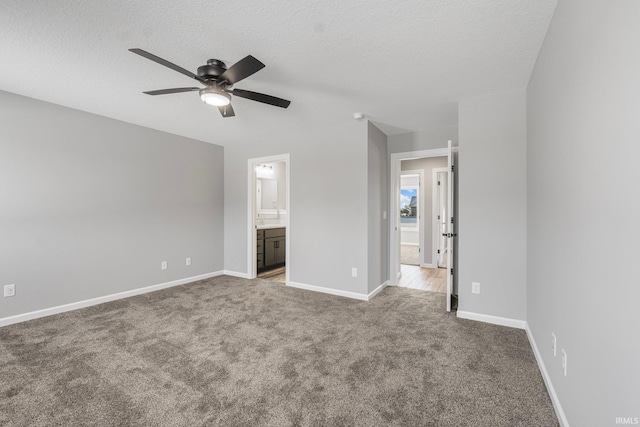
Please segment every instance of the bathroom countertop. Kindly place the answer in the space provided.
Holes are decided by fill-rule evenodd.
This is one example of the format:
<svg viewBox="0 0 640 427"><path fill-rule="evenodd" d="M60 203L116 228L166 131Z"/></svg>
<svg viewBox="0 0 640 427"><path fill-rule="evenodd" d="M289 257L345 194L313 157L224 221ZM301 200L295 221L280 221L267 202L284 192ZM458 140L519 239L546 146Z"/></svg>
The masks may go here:
<svg viewBox="0 0 640 427"><path fill-rule="evenodd" d="M282 228L286 228L286 224L282 223L267 223L265 224L257 224L256 227L259 230L269 229Z"/></svg>

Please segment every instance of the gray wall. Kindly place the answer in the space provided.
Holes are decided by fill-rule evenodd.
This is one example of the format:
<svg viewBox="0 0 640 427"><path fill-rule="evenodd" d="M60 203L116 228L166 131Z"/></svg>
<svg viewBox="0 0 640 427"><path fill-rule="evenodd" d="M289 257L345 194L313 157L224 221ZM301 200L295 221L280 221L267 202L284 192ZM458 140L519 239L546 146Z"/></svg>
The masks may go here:
<svg viewBox="0 0 640 427"><path fill-rule="evenodd" d="M368 254L368 292L371 292L388 280L388 218L383 220L383 212L388 211L389 201L389 176L387 166L387 136L374 125L369 122L368 127L368 189L367 193L368 199L368 242L367 246Z"/></svg>
<svg viewBox="0 0 640 427"><path fill-rule="evenodd" d="M431 157L412 160L401 161L401 170L423 170L424 181L420 196L423 201L423 207L424 211L422 212L424 228L424 240L421 246L424 253L424 263L429 264L433 263L433 208L433 168L446 168L448 164L447 157Z"/></svg>
<svg viewBox="0 0 640 427"><path fill-rule="evenodd" d="M446 127L444 128L438 128L424 131L409 133L388 136L389 154L415 151L442 148L447 148L447 140L452 140L453 146L457 146L458 136L458 127Z"/></svg>
<svg viewBox="0 0 640 427"><path fill-rule="evenodd" d="M615 426L615 417L640 417L640 367L640 341L637 328L640 323L640 298L638 250L640 239L638 189L640 173L637 163L640 156L640 128L638 124L640 108L640 57L638 53L640 1L591 2L560 0L528 87L528 286L527 293L528 323L569 423L573 426ZM552 331L557 335L559 349L564 348L568 355L568 376L562 374L560 356L553 357L549 343Z"/></svg>
<svg viewBox="0 0 640 427"><path fill-rule="evenodd" d="M458 280L459 310L521 320L526 319L526 121L526 96L525 89L494 94L461 102L459 106L459 160L458 165L459 195ZM471 294L471 282L481 282L481 294Z"/></svg>
<svg viewBox="0 0 640 427"><path fill-rule="evenodd" d="M276 138L266 138L225 147L225 270L247 274L247 159L290 153L290 205L287 212L290 217L291 260L287 260L291 281L301 283L363 294L367 293L367 123L346 119L329 127L311 127L305 132L283 132ZM358 268L358 278L351 278L352 267Z"/></svg>
<svg viewBox="0 0 640 427"><path fill-rule="evenodd" d="M0 91L0 286L10 283L16 284L16 297L0 299L0 318L221 270L223 266L223 147L193 140ZM160 263L166 260L170 269L161 272ZM192 257L193 266L185 267L185 257Z"/></svg>

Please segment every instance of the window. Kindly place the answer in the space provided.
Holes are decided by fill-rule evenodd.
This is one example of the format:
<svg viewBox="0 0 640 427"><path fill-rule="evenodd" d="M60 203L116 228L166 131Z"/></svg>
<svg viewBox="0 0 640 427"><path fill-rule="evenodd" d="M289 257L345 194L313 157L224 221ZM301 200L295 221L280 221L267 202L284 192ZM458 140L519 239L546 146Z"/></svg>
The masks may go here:
<svg viewBox="0 0 640 427"><path fill-rule="evenodd" d="M411 228L418 228L418 223L417 219L418 215L418 188L414 186L402 186L400 193L400 221L402 227Z"/></svg>

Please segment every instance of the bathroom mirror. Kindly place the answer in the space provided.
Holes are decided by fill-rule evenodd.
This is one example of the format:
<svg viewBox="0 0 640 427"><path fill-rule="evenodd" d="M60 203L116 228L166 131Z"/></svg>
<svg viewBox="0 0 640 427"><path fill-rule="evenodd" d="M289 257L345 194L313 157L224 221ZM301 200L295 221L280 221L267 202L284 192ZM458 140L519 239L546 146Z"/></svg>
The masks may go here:
<svg viewBox="0 0 640 427"><path fill-rule="evenodd" d="M277 209L278 195L278 181L274 179L257 179L256 186L257 205L260 211L275 211Z"/></svg>

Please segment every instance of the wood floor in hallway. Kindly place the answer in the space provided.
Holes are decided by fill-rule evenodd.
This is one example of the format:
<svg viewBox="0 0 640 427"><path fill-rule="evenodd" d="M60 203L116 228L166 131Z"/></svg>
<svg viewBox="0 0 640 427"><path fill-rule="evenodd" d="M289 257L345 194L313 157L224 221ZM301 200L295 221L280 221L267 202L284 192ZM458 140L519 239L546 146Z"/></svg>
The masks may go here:
<svg viewBox="0 0 640 427"><path fill-rule="evenodd" d="M442 268L422 268L417 266L402 264L401 269L402 275L398 282L398 286L410 288L437 292L442 293L446 293L446 269Z"/></svg>

